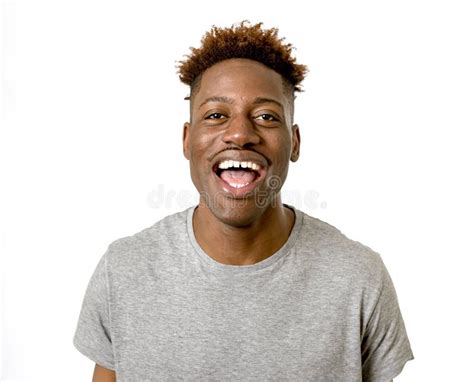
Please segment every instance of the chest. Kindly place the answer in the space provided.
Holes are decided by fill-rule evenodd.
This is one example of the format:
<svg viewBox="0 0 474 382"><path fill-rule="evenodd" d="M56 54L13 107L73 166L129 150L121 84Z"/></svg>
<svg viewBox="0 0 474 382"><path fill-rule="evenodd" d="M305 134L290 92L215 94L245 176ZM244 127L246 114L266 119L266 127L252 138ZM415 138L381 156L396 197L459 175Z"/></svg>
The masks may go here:
<svg viewBox="0 0 474 382"><path fill-rule="evenodd" d="M260 380L354 380L353 373L358 376L360 361L360 315L358 311L357 295L341 287L336 288L306 279L303 283L301 278L283 280L259 278L257 283L244 278L237 280L193 280L189 278L177 279L173 277L123 291L127 296L121 296L111 306L112 332L118 375L141 375L142 380Z"/></svg>

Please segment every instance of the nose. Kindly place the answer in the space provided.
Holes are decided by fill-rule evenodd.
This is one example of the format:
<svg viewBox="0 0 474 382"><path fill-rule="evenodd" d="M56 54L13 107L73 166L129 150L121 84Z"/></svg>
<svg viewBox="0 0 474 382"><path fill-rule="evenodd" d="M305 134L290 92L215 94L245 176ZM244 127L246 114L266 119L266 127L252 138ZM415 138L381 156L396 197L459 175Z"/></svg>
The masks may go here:
<svg viewBox="0 0 474 382"><path fill-rule="evenodd" d="M241 147L245 147L255 145L260 143L260 137L257 132L254 125L252 120L246 116L235 116L229 121L228 125L223 134L222 139L225 143L229 144L233 144Z"/></svg>

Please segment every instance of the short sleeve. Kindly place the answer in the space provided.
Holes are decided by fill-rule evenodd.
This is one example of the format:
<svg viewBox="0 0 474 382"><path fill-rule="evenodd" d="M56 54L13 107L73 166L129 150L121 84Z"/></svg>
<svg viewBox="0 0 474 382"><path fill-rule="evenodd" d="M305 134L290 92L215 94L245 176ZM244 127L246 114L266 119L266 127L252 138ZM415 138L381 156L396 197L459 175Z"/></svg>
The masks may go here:
<svg viewBox="0 0 474 382"><path fill-rule="evenodd" d="M380 292L374 308L366 327L361 346L362 358L362 373L364 382L388 382L394 379L402 370L407 361L414 359L402 316L400 311L396 292L390 276L382 262L381 267L382 274Z"/></svg>
<svg viewBox="0 0 474 382"><path fill-rule="evenodd" d="M97 364L106 368L113 370L115 369L112 343L111 338L110 316L108 298L107 262L105 253L98 264L89 282L83 302L73 342L75 347L83 354Z"/></svg>

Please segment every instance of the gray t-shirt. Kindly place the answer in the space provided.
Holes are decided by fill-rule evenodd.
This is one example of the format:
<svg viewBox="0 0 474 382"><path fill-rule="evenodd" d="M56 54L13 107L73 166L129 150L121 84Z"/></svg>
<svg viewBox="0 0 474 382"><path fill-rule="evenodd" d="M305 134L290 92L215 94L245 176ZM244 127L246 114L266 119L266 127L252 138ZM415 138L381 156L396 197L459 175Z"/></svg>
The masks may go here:
<svg viewBox="0 0 474 382"><path fill-rule="evenodd" d="M369 248L346 237L332 226L291 207L295 211L296 220L288 240L280 250L257 264L240 266L220 264L205 253L195 239L192 224L193 207L169 216L137 234L114 241L99 262L87 289L73 343L79 351L101 366L115 370L118 381L311 381L332 382L373 381L387 382L399 374L405 363L413 357L391 279L379 255Z"/></svg>

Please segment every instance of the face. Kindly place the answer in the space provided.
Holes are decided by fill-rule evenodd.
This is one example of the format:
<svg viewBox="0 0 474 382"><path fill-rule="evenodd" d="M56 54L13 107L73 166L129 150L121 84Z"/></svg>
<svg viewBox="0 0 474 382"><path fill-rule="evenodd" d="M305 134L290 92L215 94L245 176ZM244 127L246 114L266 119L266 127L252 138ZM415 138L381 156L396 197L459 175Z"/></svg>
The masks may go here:
<svg viewBox="0 0 474 382"><path fill-rule="evenodd" d="M300 142L298 126L292 124L292 95L284 85L281 75L261 63L245 59L231 59L220 62L209 68L203 74L199 88L192 98L191 113L191 122L184 125L183 138L183 149L185 157L190 161L190 169L193 182L200 194L200 207L207 208L217 219L226 224L234 226L243 226L251 224L280 204L280 190L286 178L290 160L297 161Z"/></svg>

